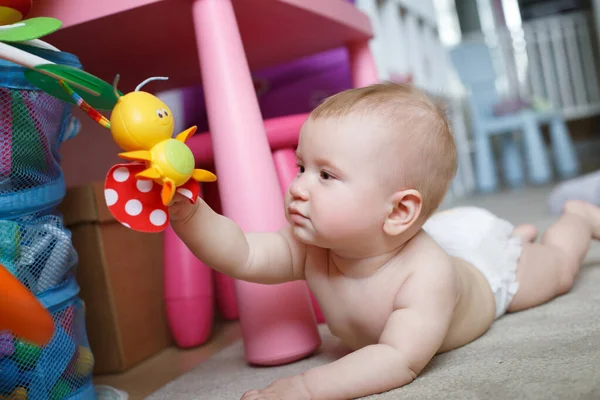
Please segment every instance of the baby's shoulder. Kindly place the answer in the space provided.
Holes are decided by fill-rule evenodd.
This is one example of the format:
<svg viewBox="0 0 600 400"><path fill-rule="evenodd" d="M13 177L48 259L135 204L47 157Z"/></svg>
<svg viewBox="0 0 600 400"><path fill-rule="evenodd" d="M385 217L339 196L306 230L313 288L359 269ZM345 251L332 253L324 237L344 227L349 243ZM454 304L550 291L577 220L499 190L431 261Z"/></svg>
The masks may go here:
<svg viewBox="0 0 600 400"><path fill-rule="evenodd" d="M408 263L414 264L420 270L432 268L430 269L447 268L452 269L452 263L451 258L447 252L434 240L425 231L421 231L406 245L398 257Z"/></svg>
<svg viewBox="0 0 600 400"><path fill-rule="evenodd" d="M439 246L431 237L424 232L417 234L397 257L403 264L403 268L410 271L411 281L426 285L434 285L437 287L454 285L456 278L456 270L453 261L446 251Z"/></svg>

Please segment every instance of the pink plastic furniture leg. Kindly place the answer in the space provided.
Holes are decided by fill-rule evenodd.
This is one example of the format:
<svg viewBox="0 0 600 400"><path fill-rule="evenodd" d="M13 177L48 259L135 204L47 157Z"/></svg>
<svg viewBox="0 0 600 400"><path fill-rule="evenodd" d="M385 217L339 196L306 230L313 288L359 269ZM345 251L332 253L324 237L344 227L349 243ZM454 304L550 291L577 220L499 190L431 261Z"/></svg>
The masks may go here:
<svg viewBox="0 0 600 400"><path fill-rule="evenodd" d="M309 114L304 113L273 118L263 121L269 145L272 150L291 148L296 148L300 129ZM227 320L234 320L239 318L236 300L234 281L230 277L214 271L214 279L217 308L222 317ZM212 141L209 131L196 134L186 142L192 151L194 155L197 168L206 168L210 170L214 170L214 157L212 151ZM204 198L216 212L222 212L219 196L218 186L213 184L204 184L203 188ZM313 297L312 304L316 304ZM318 316L320 311L315 310ZM295 163L290 166L294 167Z"/></svg>
<svg viewBox="0 0 600 400"><path fill-rule="evenodd" d="M230 0L195 0L192 9L201 67L208 118L211 129L214 156L223 213L239 224L244 231L276 231L285 224L283 202L252 81L232 5ZM236 291L246 357L249 363L264 365L276 365L294 361L314 352L321 343L308 291L305 282L292 282L280 285L260 285L236 280Z"/></svg>
<svg viewBox="0 0 600 400"><path fill-rule="evenodd" d="M297 173L296 157L295 150L287 148L289 149L281 149L273 152L273 158L278 175L279 182L283 193L285 195L290 185ZM311 291L310 295L317 322L322 323L326 322L319 305Z"/></svg>
<svg viewBox="0 0 600 400"><path fill-rule="evenodd" d="M233 279L226 275L216 271L213 271L215 294L217 309L222 318L226 320L237 320L239 316L236 300L235 287L235 283ZM203 187L204 199L217 213L222 213L219 195L218 186L209 184L204 184Z"/></svg>
<svg viewBox="0 0 600 400"><path fill-rule="evenodd" d="M212 283L213 277L213 271L197 259L169 226L165 231L163 240L164 252L164 278L166 309L167 319L174 339L177 345L182 348L194 347L205 342L209 337L212 327L214 315L214 292Z"/></svg>
<svg viewBox="0 0 600 400"><path fill-rule="evenodd" d="M275 167L281 188L282 193L285 195L292 181L298 172L298 168L296 165L296 151L292 149L282 149L273 151L273 160L275 163ZM320 324L325 322L325 318L315 297L309 288L310 296L317 321Z"/></svg>
<svg viewBox="0 0 600 400"><path fill-rule="evenodd" d="M352 84L355 88L367 86L379 82L376 66L368 45L368 41L362 41L360 42L355 42L348 45L349 59L351 66Z"/></svg>

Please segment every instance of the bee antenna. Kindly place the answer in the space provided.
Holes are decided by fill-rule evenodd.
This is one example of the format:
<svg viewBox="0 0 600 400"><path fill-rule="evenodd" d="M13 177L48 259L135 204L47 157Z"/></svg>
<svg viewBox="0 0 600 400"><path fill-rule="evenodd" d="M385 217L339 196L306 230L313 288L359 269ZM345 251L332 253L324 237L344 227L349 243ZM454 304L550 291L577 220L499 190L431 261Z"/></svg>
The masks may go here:
<svg viewBox="0 0 600 400"><path fill-rule="evenodd" d="M166 77L150 77L142 82L137 86L135 90L136 92L140 90L144 85L151 81L158 80L167 80L170 78Z"/></svg>
<svg viewBox="0 0 600 400"><path fill-rule="evenodd" d="M121 97L118 92L117 88L118 82L120 78L120 76L121 75L117 74L113 82L113 90L116 97L118 99Z"/></svg>

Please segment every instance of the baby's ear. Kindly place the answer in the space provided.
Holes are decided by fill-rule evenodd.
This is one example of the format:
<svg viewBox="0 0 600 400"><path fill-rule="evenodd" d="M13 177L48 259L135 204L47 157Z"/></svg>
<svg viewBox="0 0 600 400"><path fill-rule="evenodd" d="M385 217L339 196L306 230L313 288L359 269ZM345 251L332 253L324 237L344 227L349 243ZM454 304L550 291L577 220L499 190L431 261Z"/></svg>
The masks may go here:
<svg viewBox="0 0 600 400"><path fill-rule="evenodd" d="M383 228L385 233L392 236L396 236L406 231L418 220L422 206L422 198L420 193L416 190L412 189L396 191L388 200L388 204L391 206L391 210L388 214L384 223Z"/></svg>

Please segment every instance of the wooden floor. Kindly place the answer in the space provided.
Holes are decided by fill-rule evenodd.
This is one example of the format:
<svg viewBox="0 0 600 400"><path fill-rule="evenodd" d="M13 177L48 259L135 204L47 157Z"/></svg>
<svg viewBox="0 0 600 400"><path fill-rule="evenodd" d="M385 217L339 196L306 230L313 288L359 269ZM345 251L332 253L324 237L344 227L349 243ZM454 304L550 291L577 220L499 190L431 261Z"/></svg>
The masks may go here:
<svg viewBox="0 0 600 400"><path fill-rule="evenodd" d="M95 376L94 384L108 385L124 391L128 393L130 400L141 400L169 382L184 374L212 356L241 338L241 330L239 322L215 322L212 338L204 345L194 349L183 350L173 347L165 350L122 374Z"/></svg>

